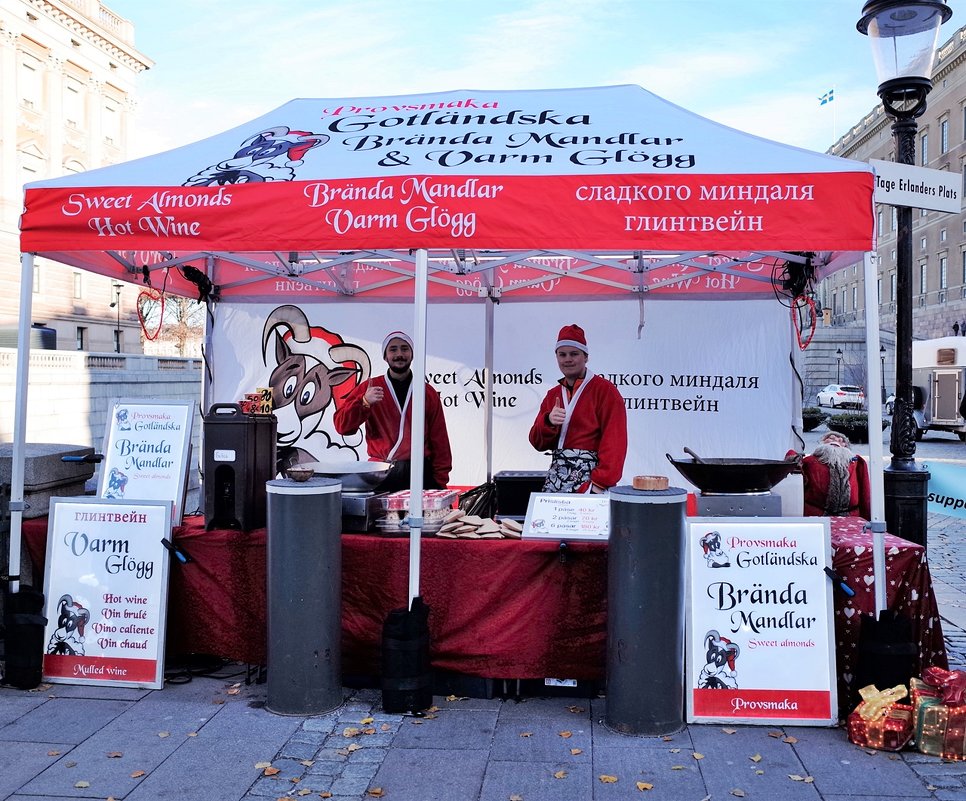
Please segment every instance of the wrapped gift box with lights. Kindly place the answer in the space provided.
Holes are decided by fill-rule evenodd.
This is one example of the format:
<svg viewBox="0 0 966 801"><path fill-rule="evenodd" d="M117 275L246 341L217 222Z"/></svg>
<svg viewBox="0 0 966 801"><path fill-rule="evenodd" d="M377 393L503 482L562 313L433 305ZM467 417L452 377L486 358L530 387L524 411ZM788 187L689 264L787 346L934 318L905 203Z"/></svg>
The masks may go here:
<svg viewBox="0 0 966 801"><path fill-rule="evenodd" d="M966 761L966 674L962 671L949 671L934 667L923 670L922 679L911 678L911 695L914 713L916 747L921 753L938 756L946 760Z"/></svg>
<svg viewBox="0 0 966 801"><path fill-rule="evenodd" d="M847 726L849 740L856 745L890 751L901 751L912 739L914 729L913 722L913 709L912 705L897 703L907 695L907 688L901 685L880 692L873 684L859 690L862 700L848 717Z"/></svg>

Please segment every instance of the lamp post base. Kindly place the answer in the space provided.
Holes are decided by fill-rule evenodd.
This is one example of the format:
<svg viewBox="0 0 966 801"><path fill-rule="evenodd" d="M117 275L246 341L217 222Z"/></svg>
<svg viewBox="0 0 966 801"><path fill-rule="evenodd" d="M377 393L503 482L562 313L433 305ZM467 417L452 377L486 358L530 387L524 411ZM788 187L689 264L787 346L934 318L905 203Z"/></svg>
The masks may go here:
<svg viewBox="0 0 966 801"><path fill-rule="evenodd" d="M889 533L927 547L927 489L930 473L926 470L917 468L912 470L897 470L890 466L884 469L884 494L886 527Z"/></svg>

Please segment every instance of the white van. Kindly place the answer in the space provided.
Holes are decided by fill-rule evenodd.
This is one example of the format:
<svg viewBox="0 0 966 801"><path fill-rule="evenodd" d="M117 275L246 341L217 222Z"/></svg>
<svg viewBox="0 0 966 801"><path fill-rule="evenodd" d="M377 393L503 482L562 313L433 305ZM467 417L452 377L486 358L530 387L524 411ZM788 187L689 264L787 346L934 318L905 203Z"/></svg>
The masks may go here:
<svg viewBox="0 0 966 801"><path fill-rule="evenodd" d="M926 430L938 430L956 433L960 439L966 441L966 367L966 337L949 336L929 340L913 341L912 350L914 418L916 423L916 440L920 439Z"/></svg>

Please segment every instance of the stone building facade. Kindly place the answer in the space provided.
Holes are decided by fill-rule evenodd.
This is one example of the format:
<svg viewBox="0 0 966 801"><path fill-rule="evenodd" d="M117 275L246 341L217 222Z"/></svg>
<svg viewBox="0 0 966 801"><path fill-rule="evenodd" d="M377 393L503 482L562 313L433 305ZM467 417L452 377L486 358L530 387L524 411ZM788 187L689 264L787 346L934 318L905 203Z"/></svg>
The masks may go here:
<svg viewBox="0 0 966 801"><path fill-rule="evenodd" d="M913 210L913 329L916 340L966 333L966 210L955 213ZM939 48L926 112L917 122L916 165L960 174L961 200L966 196L966 27L961 28ZM880 103L831 147L828 153L856 160L895 160L895 147L891 124ZM879 263L878 289L880 329L895 332L896 264L896 224L893 206L879 204L876 208ZM832 275L821 284L819 295L823 308L829 311L832 326L846 326L864 323L865 316L862 268L861 264Z"/></svg>
<svg viewBox="0 0 966 801"><path fill-rule="evenodd" d="M128 137L135 105L135 78L153 64L134 47L134 26L98 0L0 0L0 328L9 333L18 323L21 277L18 224L23 204L24 183L118 163L128 158ZM58 349L110 352L141 352L141 335L136 310L137 286L122 283L119 294L110 278L38 258L33 273L32 320L56 331Z"/></svg>

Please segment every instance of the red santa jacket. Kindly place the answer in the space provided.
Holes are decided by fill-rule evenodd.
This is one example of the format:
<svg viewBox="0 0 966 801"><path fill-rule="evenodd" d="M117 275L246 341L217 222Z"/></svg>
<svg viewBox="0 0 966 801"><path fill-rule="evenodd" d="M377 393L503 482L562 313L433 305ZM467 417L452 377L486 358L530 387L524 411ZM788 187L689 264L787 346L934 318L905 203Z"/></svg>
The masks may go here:
<svg viewBox="0 0 966 801"><path fill-rule="evenodd" d="M597 375L593 375L584 387L572 411L565 440L561 447L597 451L599 460L597 466L591 473L591 480L600 487L609 488L617 484L623 472L627 448L626 410L622 396L612 383ZM547 416L565 391L562 378L545 396L529 434L530 443L538 450L557 449L561 428L550 424Z"/></svg>
<svg viewBox="0 0 966 801"><path fill-rule="evenodd" d="M828 467L815 456L810 454L802 459L802 470L804 482L804 516L826 516L825 510L830 481L830 472ZM871 495L869 471L866 462L859 456L855 456L849 464L850 492L849 509L846 516L862 517L867 520L871 519Z"/></svg>
<svg viewBox="0 0 966 801"><path fill-rule="evenodd" d="M364 425L369 459L383 461L411 459L411 441L412 411L411 406L412 386L405 401L405 426L400 435L403 413L391 384L385 376L376 376L359 385L351 392L335 414L334 426L341 435L353 434ZM425 455L430 461L434 478L440 487L447 486L452 466L452 458L442 405L438 392L424 383L426 393L425 412ZM370 384L383 387L385 399L367 408L361 401Z"/></svg>

